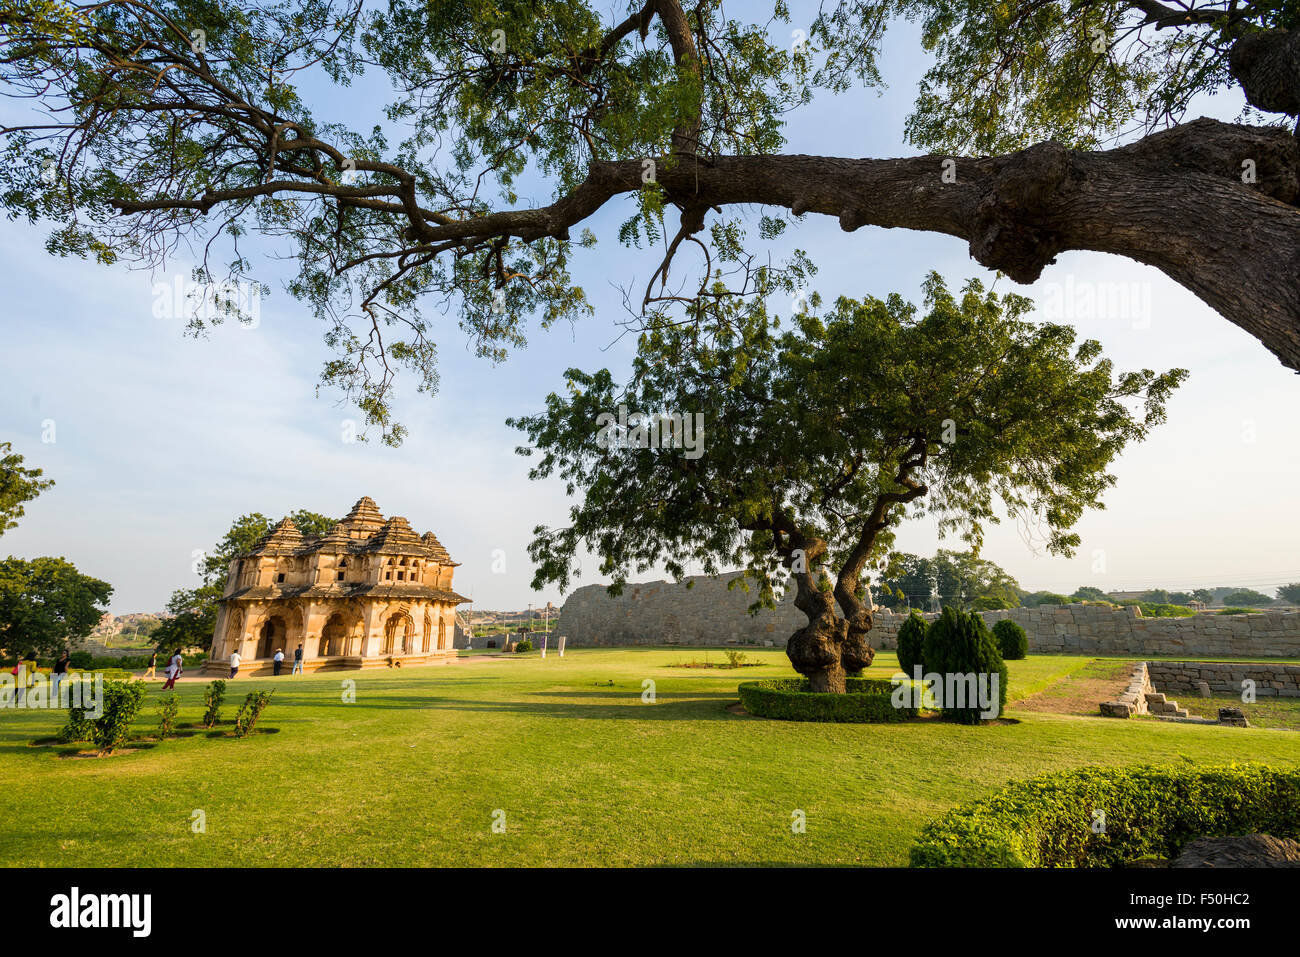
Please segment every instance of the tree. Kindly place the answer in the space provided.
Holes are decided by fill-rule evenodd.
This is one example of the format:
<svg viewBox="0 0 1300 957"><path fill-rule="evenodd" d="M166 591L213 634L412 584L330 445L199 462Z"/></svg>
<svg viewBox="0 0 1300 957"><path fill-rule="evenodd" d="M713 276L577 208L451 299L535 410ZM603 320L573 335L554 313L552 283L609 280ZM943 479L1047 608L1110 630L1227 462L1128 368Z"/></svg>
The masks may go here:
<svg viewBox="0 0 1300 957"><path fill-rule="evenodd" d="M895 553L890 556L888 568L881 574L878 601L895 611L914 607L928 610L935 586L934 568L930 560L908 553Z"/></svg>
<svg viewBox="0 0 1300 957"><path fill-rule="evenodd" d="M1246 588L1233 591L1224 597L1223 603L1228 606L1262 607L1271 604L1273 599L1257 591Z"/></svg>
<svg viewBox="0 0 1300 957"><path fill-rule="evenodd" d="M1070 597L1073 599L1081 601L1110 601L1105 592L1098 588L1093 586L1082 586L1075 591Z"/></svg>
<svg viewBox="0 0 1300 957"><path fill-rule="evenodd" d="M288 287L323 319L336 357L324 366L323 382L342 388L393 445L405 431L389 414L394 372L408 368L424 393L437 389L436 350L422 307L451 306L483 356L523 345L528 317L544 325L590 312L584 291L569 278L569 260L598 239L584 224L617 197L636 203L618 234L626 245L666 242L643 295L627 291L630 310L648 328L667 312L683 320L723 322L730 300L801 291L815 267L799 253L786 263L757 265L764 243L809 213L835 217L846 232L871 225L941 232L965 240L978 263L1030 283L1065 250L1112 252L1158 268L1266 345L1287 367L1300 368L1300 143L1289 127L1300 109L1300 10L1292 0L1226 0L1191 7L1152 0L831 0L808 25L794 24L784 1L757 23L729 17L720 2L636 1L607 23L595 3L390 1L383 11L323 0L172 0L158 4L0 0L0 88L28 113L6 129L0 193L10 216L57 223L47 242L51 253L156 264L183 241L205 250L194 276L205 288L194 329L248 313L244 299L260 287L238 240L254 231L272 238L300 269ZM887 26L901 17L918 20L933 63L905 129L911 144L934 152L896 160L785 153L784 120L816 91L878 86ZM410 132L392 144L378 126L317 123L298 85L306 77L344 86L368 66L380 70L394 91L386 117ZM1182 119L1194 96L1236 87L1246 94L1252 124ZM525 207L515 191L528 167L550 177L552 201ZM669 280L670 265L683 250L698 250L699 276ZM766 206L752 240L735 207ZM808 30L789 45L772 22Z"/></svg>
<svg viewBox="0 0 1300 957"><path fill-rule="evenodd" d="M235 556L251 550L259 539L271 531L275 524L260 513L250 513L237 518L227 532L212 550L204 555L200 571L202 582L198 588L175 590L168 602L167 611L171 616L152 635L156 648L165 649L191 647L210 648L217 617L218 604L224 592L230 562ZM334 519L300 508L287 516L306 537L323 535L338 522Z"/></svg>
<svg viewBox="0 0 1300 957"><path fill-rule="evenodd" d="M11 442L0 442L0 535L17 526L17 520L24 515L23 503L36 498L40 493L54 484L52 480L42 479L43 470L23 467L23 456L13 452Z"/></svg>
<svg viewBox="0 0 1300 957"><path fill-rule="evenodd" d="M972 552L958 552L940 549L933 560L938 597L942 603L960 609L992 610L1019 607L1021 603L1016 580L995 563L980 558Z"/></svg>
<svg viewBox="0 0 1300 957"><path fill-rule="evenodd" d="M1209 589L1202 588L1193 590L1192 595L1193 599L1203 603L1209 605L1214 603L1214 592Z"/></svg>
<svg viewBox="0 0 1300 957"><path fill-rule="evenodd" d="M28 560L11 557L0 561L0 652L9 657L34 651L41 657L50 657L84 639L101 619L113 590L110 584L82 574L72 564L61 558L44 557Z"/></svg>
<svg viewBox="0 0 1300 957"><path fill-rule="evenodd" d="M1168 594L1168 601L1173 604L1187 606L1195 599L1191 592L1181 591L1175 591Z"/></svg>
<svg viewBox="0 0 1300 957"><path fill-rule="evenodd" d="M1170 595L1168 591L1164 589L1152 589L1144 593L1139 600L1145 602L1159 604L1168 604L1170 601Z"/></svg>
<svg viewBox="0 0 1300 957"><path fill-rule="evenodd" d="M1280 586L1277 590L1277 599L1286 603L1296 605L1300 605L1300 583L1291 583L1291 584Z"/></svg>
<svg viewBox="0 0 1300 957"><path fill-rule="evenodd" d="M1070 554L1080 541L1070 528L1115 480L1106 469L1128 442L1142 439L1164 416L1165 400L1186 373L1141 371L1116 375L1094 340L1075 343L1072 328L1024 322L1028 299L986 293L977 280L955 297L934 274L926 283L924 315L895 294L887 300L841 298L823 319L810 311L794 317L794 328L781 333L761 302L729 302L726 325L709 334L694 325L664 322L642 336L629 383L617 389L609 372L567 371L568 393L548 395L544 412L508 422L529 437L522 454L542 454L529 477L559 476L583 500L571 507L569 526L537 529L529 552L536 564L534 588L553 582L567 589L577 551L585 545L598 554L616 593L632 574L660 563L679 580L690 560L712 574L741 564L758 589L756 607L773 605L776 585L791 579L808 625L789 639L786 654L817 691L844 691L844 674L871 664L872 601L864 576L888 554L907 507L926 510L943 534L957 534L977 550L997 499L1010 515L1038 524L1051 553Z"/></svg>

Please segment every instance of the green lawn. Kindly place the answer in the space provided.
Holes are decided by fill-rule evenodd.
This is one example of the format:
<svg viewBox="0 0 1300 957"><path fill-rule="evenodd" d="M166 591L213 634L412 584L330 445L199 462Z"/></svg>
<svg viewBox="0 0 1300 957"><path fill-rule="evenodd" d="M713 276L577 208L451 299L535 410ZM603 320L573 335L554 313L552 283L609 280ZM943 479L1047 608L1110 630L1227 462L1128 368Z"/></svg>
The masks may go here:
<svg viewBox="0 0 1300 957"><path fill-rule="evenodd" d="M226 719L250 687L277 688L262 725L277 732L241 740L194 735L107 759L62 758L59 748L30 746L62 725L61 713L0 711L0 865L438 865L903 864L920 825L955 804L985 794L1011 779L1078 764L1255 759L1290 765L1300 761L1297 732L1019 713L1020 724L974 728L947 724L835 725L776 722L728 713L737 681L793 674L780 649L744 649L762 667L698 670L668 667L691 656L676 649L590 649L452 666L301 678L238 679L230 685ZM1043 656L1010 663L1013 702L1086 666L1088 658ZM182 722L199 719L203 685L182 685ZM152 728L158 685L153 685L138 728ZM887 676L897 668L893 655L881 654L871 672ZM656 681L657 703L642 704L642 680ZM356 681L356 703L342 703L342 678ZM807 833L791 833L794 810L806 812ZM194 810L206 812L206 834L190 830ZM495 810L505 811L506 833L491 831Z"/></svg>

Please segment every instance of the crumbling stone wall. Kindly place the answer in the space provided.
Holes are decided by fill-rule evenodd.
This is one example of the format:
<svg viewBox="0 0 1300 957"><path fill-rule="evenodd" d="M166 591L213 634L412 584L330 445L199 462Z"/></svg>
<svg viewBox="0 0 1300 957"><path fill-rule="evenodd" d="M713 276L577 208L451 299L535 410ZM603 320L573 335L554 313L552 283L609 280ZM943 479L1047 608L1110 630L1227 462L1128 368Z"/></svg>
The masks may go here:
<svg viewBox="0 0 1300 957"><path fill-rule="evenodd" d="M584 586L567 596L556 631L567 636L570 646L771 644L780 648L807 620L794 606L792 593L774 610L765 610L751 616L745 610L755 597L738 586L728 591L727 583L740 577L736 573L715 577L695 576L682 583L660 581L628 585L620 597L610 597L602 585ZM1135 607L1119 609L1082 603L1063 606L1042 606L981 613L990 626L1000 618L1011 618L1027 630L1030 652L1073 654L1126 654L1176 656L1300 657L1300 612L1264 612L1238 616L1200 615L1189 618L1142 618ZM869 637L872 647L892 649L904 617L881 608Z"/></svg>

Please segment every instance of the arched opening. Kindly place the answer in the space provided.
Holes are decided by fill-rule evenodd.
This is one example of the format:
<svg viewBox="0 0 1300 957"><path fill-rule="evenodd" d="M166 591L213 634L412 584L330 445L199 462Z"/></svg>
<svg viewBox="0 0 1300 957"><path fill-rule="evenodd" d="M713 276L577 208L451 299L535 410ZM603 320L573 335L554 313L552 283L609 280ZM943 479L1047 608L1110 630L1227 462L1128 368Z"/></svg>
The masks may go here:
<svg viewBox="0 0 1300 957"><path fill-rule="evenodd" d="M401 654L408 654L412 652L414 635L414 625L412 619L404 612L397 612L389 617L385 625L383 646L381 653L387 655L395 654L399 648Z"/></svg>
<svg viewBox="0 0 1300 957"><path fill-rule="evenodd" d="M422 652L427 653L430 651L432 632L432 624L430 616L427 612L424 617L424 622L422 648Z"/></svg>
<svg viewBox="0 0 1300 957"><path fill-rule="evenodd" d="M443 651L446 647L446 620L440 614L438 629L438 649Z"/></svg>
<svg viewBox="0 0 1300 957"><path fill-rule="evenodd" d="M343 616L336 612L329 617L322 631L318 655L323 656L344 655L347 636L347 628Z"/></svg>
<svg viewBox="0 0 1300 957"><path fill-rule="evenodd" d="M287 628L283 618L274 616L264 622L259 632L258 643L255 658L271 658L274 654L276 649L284 646L287 634Z"/></svg>

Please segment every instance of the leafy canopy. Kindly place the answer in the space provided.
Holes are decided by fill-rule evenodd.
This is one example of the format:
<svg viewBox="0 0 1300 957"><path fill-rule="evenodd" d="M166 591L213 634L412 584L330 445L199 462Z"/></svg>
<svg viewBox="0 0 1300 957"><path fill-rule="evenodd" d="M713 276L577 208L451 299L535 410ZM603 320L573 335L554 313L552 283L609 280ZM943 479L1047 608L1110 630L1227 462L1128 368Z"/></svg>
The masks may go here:
<svg viewBox="0 0 1300 957"><path fill-rule="evenodd" d="M38 468L28 468L23 465L23 456L12 451L12 445L8 442L0 442L0 535L17 526L17 520L24 515L24 503L33 500L43 491L53 485L53 480L41 478L43 471Z"/></svg>
<svg viewBox="0 0 1300 957"><path fill-rule="evenodd" d="M798 568L791 546L800 540L825 542L827 563L838 570L865 552L876 561L887 551L904 510L933 516L942 533L955 533L978 549L986 524L999 522L995 499L1009 515L1040 527L1048 551L1069 555L1080 540L1071 528L1115 480L1107 469L1128 442L1142 439L1163 418L1166 398L1186 374L1183 370L1116 373L1093 339L1077 343L1069 326L1029 324L1027 298L989 293L974 279L956 296L933 274L926 283L924 313L897 296L838 300L825 317L805 311L785 333L760 303L732 303L729 324L709 336L694 324L662 323L642 336L629 383L617 388L609 372L567 371L568 393L548 395L545 411L509 422L529 437L522 455L541 454L529 477L559 476L570 494L583 493L564 528L537 527L530 552L537 566L534 588L552 582L566 588L579 550L585 544L601 558L600 573L612 577L614 589L659 562L680 579L689 561L712 573L738 565L749 569L760 585L759 603L771 604L778 567ZM695 453L675 428L658 448L637 426L666 414L702 418L704 444ZM608 425L621 406L627 409L627 427Z"/></svg>
<svg viewBox="0 0 1300 957"><path fill-rule="evenodd" d="M43 557L27 560L11 557L0 560L0 653L10 657L35 651L39 657L50 657L85 638L102 618L113 589L110 584L80 573L74 565L61 558Z"/></svg>

